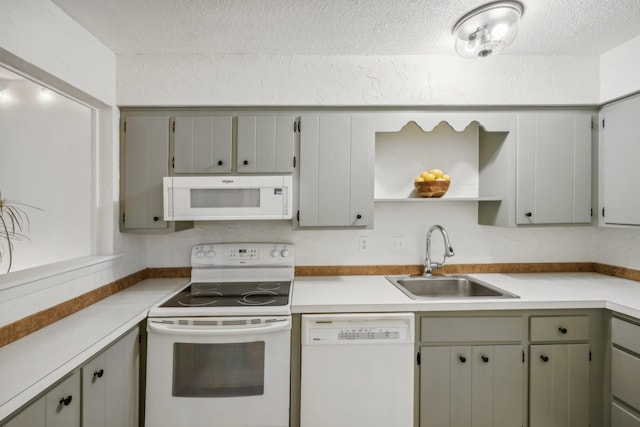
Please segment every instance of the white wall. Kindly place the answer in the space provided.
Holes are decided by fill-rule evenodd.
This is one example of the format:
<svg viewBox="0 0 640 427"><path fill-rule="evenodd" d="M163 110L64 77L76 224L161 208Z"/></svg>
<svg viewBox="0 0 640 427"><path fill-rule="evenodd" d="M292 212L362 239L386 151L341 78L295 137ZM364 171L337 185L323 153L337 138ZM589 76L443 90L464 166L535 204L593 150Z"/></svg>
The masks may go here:
<svg viewBox="0 0 640 427"><path fill-rule="evenodd" d="M600 71L601 75L600 86L600 102L604 103L640 90L640 35L633 39L616 47L608 52L602 55L600 59Z"/></svg>
<svg viewBox="0 0 640 427"><path fill-rule="evenodd" d="M56 288L56 292L37 301L35 305L27 304L16 293L16 275L30 279L19 272L0 277L0 289L11 287L10 304L18 305L25 304L37 311L63 301L144 268L146 241L142 236L121 235L118 231L117 214L119 168L117 150L118 111L114 109L116 96L115 54L48 0L8 0L2 2L2 12L0 16L0 62L13 69L33 77L39 82L68 94L95 108L93 113L98 119L90 137L97 139L96 153L99 157L96 172L100 178L91 183L97 190L94 209L96 213L96 231L101 234L92 250L96 254L124 253L124 257L117 262L106 263L108 267L97 273L85 268L75 272L83 278L72 283L62 282ZM13 320L2 317L1 324ZM6 294L2 289L0 299L4 300ZM40 271L39 276L47 274Z"/></svg>
<svg viewBox="0 0 640 427"><path fill-rule="evenodd" d="M324 106L418 106L523 105L598 105L603 97L600 87L601 74L616 69L617 57L579 57L497 56L484 61L470 61L451 56L342 56L320 57L305 56L121 55L117 62L117 103L124 106L239 106L244 105L267 106L279 105ZM422 263L424 256L424 237L429 226L438 222L448 228L457 251L454 263L592 261L604 259L611 264L638 268L632 256L640 234L632 229L622 242L617 230L573 227L497 228L477 225L476 203L423 205L388 203L376 203L374 230L322 231L296 231L289 222L227 223L198 223L196 229L169 235L148 236L147 260L148 266L187 266L190 245L207 241L254 240L295 242L298 248L298 265L407 264ZM390 237L405 237L407 246L403 253L390 250ZM635 76L625 85L616 89L618 94L640 89L640 83ZM369 240L369 249L365 252L358 251L358 238L365 235ZM606 247L606 257L601 257L602 247ZM610 76L613 81L624 76Z"/></svg>
<svg viewBox="0 0 640 427"><path fill-rule="evenodd" d="M223 55L119 55L117 62L117 103L122 106L179 105L312 105L405 105L418 106L441 105L534 105L599 104L599 62L596 56L495 56L482 61L466 60L453 55L421 56L267 56Z"/></svg>

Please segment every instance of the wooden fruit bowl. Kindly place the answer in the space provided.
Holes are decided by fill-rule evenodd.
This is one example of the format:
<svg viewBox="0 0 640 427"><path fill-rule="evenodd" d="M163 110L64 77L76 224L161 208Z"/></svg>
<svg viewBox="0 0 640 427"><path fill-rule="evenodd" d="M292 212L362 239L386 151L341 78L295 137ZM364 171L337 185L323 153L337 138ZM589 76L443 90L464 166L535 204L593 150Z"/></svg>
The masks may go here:
<svg viewBox="0 0 640 427"><path fill-rule="evenodd" d="M421 197L430 198L438 198L443 196L447 191L450 185L450 181L424 181L422 182L414 182L415 189L417 194Z"/></svg>

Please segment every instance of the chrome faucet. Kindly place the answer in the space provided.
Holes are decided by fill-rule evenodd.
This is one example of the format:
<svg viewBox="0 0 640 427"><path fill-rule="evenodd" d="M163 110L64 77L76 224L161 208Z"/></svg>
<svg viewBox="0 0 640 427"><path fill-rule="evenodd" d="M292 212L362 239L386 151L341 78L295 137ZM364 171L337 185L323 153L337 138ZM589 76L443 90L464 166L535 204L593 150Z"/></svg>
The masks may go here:
<svg viewBox="0 0 640 427"><path fill-rule="evenodd" d="M425 266L423 275L431 275L434 269L438 269L444 267L445 262L447 257L451 257L454 256L454 252L449 240L448 235L446 231L442 226L438 225L434 225L429 228L426 237L426 255ZM442 262L433 262L431 258L431 236L432 232L436 229L440 231L443 237L444 243L444 254Z"/></svg>

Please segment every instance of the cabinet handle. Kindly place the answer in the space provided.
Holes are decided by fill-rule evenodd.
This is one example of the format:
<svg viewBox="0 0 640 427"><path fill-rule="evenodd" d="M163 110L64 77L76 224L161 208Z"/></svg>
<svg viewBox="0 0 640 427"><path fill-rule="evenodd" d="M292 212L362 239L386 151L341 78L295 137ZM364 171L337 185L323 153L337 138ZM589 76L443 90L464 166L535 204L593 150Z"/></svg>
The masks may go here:
<svg viewBox="0 0 640 427"><path fill-rule="evenodd" d="M563 327L559 327L559 331L563 334L566 334L568 332L567 328Z"/></svg>
<svg viewBox="0 0 640 427"><path fill-rule="evenodd" d="M103 368L102 370L101 368L100 370L93 373L93 376L99 378L101 378L103 376L104 372Z"/></svg>
<svg viewBox="0 0 640 427"><path fill-rule="evenodd" d="M158 216L154 216L153 219L154 222L156 222L160 220L160 218Z"/></svg>
<svg viewBox="0 0 640 427"><path fill-rule="evenodd" d="M489 360L490 359L486 356L481 356L482 361L485 363L487 363Z"/></svg>
<svg viewBox="0 0 640 427"><path fill-rule="evenodd" d="M461 363L466 363L466 357L462 356L459 356L459 359Z"/></svg>
<svg viewBox="0 0 640 427"><path fill-rule="evenodd" d="M525 213L525 216L528 217L532 217L532 212L529 212Z"/></svg>
<svg viewBox="0 0 640 427"><path fill-rule="evenodd" d="M70 395L65 398L66 397L62 397L59 402L60 405L68 406L70 404L72 400L72 396Z"/></svg>
<svg viewBox="0 0 640 427"><path fill-rule="evenodd" d="M544 355L541 355L540 357L543 362L548 362L549 359L548 356Z"/></svg>
<svg viewBox="0 0 640 427"><path fill-rule="evenodd" d="M220 160L217 162L218 166L221 166L225 163L221 160Z"/></svg>
<svg viewBox="0 0 640 427"><path fill-rule="evenodd" d="M244 160L243 162L243 166L244 164L245 166L249 164L249 161L248 160Z"/></svg>

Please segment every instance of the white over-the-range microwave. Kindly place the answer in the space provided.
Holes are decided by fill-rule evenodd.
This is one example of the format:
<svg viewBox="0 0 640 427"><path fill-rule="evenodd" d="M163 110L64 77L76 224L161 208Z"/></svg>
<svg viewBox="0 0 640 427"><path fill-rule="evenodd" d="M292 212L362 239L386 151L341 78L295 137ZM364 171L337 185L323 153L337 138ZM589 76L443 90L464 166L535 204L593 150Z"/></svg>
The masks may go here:
<svg viewBox="0 0 640 427"><path fill-rule="evenodd" d="M292 219L292 176L288 175L270 176L237 176L183 176L163 177L163 191L164 221L170 221L193 220L197 221L212 220L255 220Z"/></svg>

